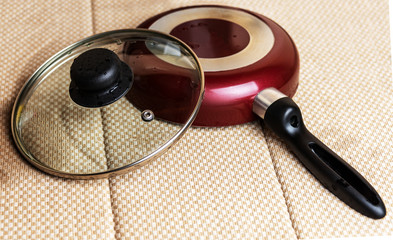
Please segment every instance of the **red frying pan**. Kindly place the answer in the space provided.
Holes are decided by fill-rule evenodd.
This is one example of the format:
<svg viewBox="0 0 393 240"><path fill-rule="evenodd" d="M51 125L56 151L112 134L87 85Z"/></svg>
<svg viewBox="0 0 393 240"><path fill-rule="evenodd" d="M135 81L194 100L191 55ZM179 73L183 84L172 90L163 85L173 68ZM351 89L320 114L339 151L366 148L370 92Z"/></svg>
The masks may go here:
<svg viewBox="0 0 393 240"><path fill-rule="evenodd" d="M381 218L385 216L386 210L381 198L371 185L354 169L307 130L303 122L299 108L291 99L298 87L299 57L295 44L285 30L268 18L253 12L236 8L219 6L194 6L176 9L162 13L143 22L139 27L156 30L176 36L190 46L200 58L206 79L205 96L200 110L194 124L198 126L224 126L244 123L260 118L264 119L264 124L281 137L304 165L324 186L344 202L359 212L371 218ZM134 80L135 91L130 91L126 97L140 109L153 109L156 117L174 122L183 122L182 115L174 115L170 109L187 109L188 102L182 99L194 99L183 85L183 77L188 75L187 69L181 66L166 66L164 58L155 55L150 61L157 69L157 75ZM124 45L128 56L125 60L134 71L138 72L138 53L144 46L135 47ZM173 67L173 74L160 75L160 68ZM146 45L144 51L150 51Z"/></svg>
<svg viewBox="0 0 393 240"><path fill-rule="evenodd" d="M261 15L248 11L229 7L209 6L199 6L176 9L166 12L153 17L138 26L142 28L148 28L171 34L182 40L191 47L198 56L204 70L206 83L204 100L194 124L198 126L223 126L239 124L256 120L255 115L251 111L254 98L262 89L273 87L290 97L294 95L298 85L299 63L299 58L297 50L291 38L281 27L271 20ZM171 116L165 116L167 120Z"/></svg>

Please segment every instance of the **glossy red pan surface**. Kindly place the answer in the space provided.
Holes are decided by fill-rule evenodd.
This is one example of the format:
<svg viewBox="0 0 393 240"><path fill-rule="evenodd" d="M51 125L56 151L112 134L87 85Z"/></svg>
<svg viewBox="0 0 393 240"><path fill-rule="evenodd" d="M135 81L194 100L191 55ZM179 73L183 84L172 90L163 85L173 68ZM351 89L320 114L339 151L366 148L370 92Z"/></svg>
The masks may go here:
<svg viewBox="0 0 393 240"><path fill-rule="evenodd" d="M299 67L299 56L295 44L285 30L276 23L265 16L243 9L221 6L204 5L181 8L168 11L152 17L137 27L148 28L168 33L177 37L191 47L198 56L204 69L205 81L205 96L200 110L193 125L200 126L221 126L234 125L252 121L257 118L252 111L252 104L255 96L262 90L269 87L274 87L291 97L295 94L298 85ZM178 95L176 88L169 84L160 86L160 91L167 91L170 96ZM167 116L157 116L176 122L168 111ZM160 104L159 100L150 104Z"/></svg>

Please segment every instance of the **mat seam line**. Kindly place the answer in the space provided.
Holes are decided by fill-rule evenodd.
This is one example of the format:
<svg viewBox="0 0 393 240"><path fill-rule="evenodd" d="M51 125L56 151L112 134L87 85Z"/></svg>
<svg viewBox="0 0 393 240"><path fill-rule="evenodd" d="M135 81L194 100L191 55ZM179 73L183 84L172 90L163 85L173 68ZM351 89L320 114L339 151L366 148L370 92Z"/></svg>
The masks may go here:
<svg viewBox="0 0 393 240"><path fill-rule="evenodd" d="M269 155L271 159L275 175L276 175L276 178L279 183L281 191L282 191L282 195L285 201L285 203L291 224L292 228L294 231L297 239L300 240L300 236L298 234L294 225L294 220L292 219L292 215L289 208L288 201L285 195L285 193L283 187L283 183L278 175L278 171L274 163L273 159L272 150L268 143L266 135L267 129L266 131L266 127L262 126L264 124L260 124L261 129L263 133L263 136L265 140L269 153Z"/></svg>
<svg viewBox="0 0 393 240"><path fill-rule="evenodd" d="M90 0L91 17L92 23L92 28L93 34L96 34L95 21L96 23L94 13L94 0Z"/></svg>
<svg viewBox="0 0 393 240"><path fill-rule="evenodd" d="M108 178L107 180L109 191L109 196L111 211L112 215L113 229L114 234L113 239L118 239L117 236L117 232L116 228L117 224L116 224L114 208L112 193L112 184L111 178ZM108 169L110 168L107 151L106 144L104 121L104 118L103 109L100 109L101 122L102 126L103 134L104 152L107 165ZM96 34L96 25L95 27L96 21L95 17L94 4L94 0L90 0L91 16L92 30L93 34Z"/></svg>
<svg viewBox="0 0 393 240"><path fill-rule="evenodd" d="M113 225L114 237L114 239L118 240L117 239L116 223L115 216L114 207L112 193L112 184L111 178L109 178L107 179L109 191L109 197L111 209ZM103 133L104 151L106 161L107 165L107 168L110 169L109 159L108 157L106 145L105 129L104 122L104 118L103 109L100 109L101 120Z"/></svg>

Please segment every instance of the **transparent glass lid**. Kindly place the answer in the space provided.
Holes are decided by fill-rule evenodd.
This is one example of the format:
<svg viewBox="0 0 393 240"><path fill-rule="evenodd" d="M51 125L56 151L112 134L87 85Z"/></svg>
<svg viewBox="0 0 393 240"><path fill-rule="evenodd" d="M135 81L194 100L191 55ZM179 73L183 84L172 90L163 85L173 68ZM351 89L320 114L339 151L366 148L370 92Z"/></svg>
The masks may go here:
<svg viewBox="0 0 393 240"><path fill-rule="evenodd" d="M171 36L150 30L135 29L133 30L119 30L95 35L72 45L53 56L34 73L22 89L15 103L12 116L12 130L15 141L19 149L29 162L43 171L57 176L81 179L107 177L127 172L148 162L161 154L179 139L195 118L202 101L204 86L203 72L197 58L187 45Z"/></svg>

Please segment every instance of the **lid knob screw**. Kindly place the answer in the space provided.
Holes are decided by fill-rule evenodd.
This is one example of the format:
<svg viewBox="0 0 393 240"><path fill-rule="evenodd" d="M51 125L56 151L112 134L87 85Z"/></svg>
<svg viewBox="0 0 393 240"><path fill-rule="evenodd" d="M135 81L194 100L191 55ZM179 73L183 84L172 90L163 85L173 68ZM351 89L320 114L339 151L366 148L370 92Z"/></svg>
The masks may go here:
<svg viewBox="0 0 393 240"><path fill-rule="evenodd" d="M148 122L152 121L155 117L153 112L150 110L144 110L141 115L143 121Z"/></svg>

